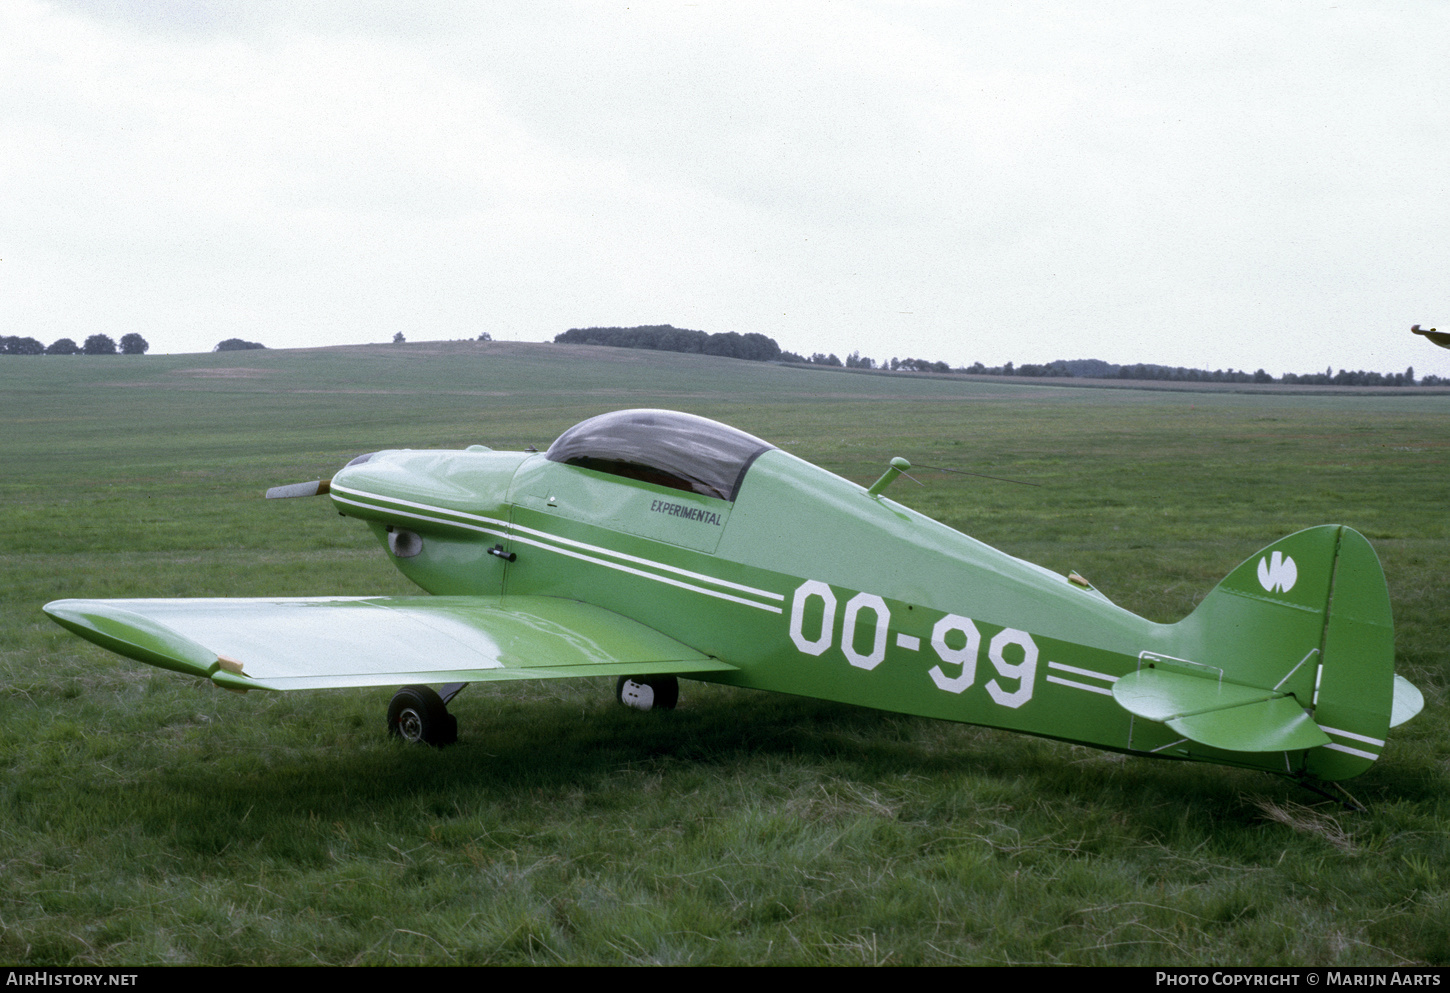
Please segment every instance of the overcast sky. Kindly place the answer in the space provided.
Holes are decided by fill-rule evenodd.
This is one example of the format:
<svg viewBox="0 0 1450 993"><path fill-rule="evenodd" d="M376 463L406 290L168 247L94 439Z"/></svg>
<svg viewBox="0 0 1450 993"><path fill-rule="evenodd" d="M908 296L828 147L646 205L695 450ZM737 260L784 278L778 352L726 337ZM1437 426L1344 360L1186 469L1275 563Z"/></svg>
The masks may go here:
<svg viewBox="0 0 1450 993"><path fill-rule="evenodd" d="M998 364L1085 358L1283 373L1344 368L1450 374L1450 353L1408 333L1412 322L1449 329L1450 3L1343 0L1322 3L812 2L206 2L202 0L4 0L0 16L0 332L42 339L141 332L155 352L203 351L232 336L280 347L470 337L543 341L570 327L667 323L710 332L764 332L789 350Z"/></svg>

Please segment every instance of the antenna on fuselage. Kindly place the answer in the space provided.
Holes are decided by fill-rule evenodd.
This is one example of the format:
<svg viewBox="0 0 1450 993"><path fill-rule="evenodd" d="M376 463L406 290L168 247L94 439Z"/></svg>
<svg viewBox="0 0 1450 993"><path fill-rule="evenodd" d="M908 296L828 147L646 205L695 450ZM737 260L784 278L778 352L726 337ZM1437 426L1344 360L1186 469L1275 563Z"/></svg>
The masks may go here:
<svg viewBox="0 0 1450 993"><path fill-rule="evenodd" d="M867 490L868 495L875 497L880 495L898 476L903 475L920 485L925 485L905 471L912 468L912 464L904 458L898 457L892 459L887 471ZM1031 486L1039 486L1042 484L952 468L918 465L917 469L948 472Z"/></svg>
<svg viewBox="0 0 1450 993"><path fill-rule="evenodd" d="M866 490L868 495L876 497L899 476L912 467L909 461L901 457L895 457L891 461L885 473Z"/></svg>

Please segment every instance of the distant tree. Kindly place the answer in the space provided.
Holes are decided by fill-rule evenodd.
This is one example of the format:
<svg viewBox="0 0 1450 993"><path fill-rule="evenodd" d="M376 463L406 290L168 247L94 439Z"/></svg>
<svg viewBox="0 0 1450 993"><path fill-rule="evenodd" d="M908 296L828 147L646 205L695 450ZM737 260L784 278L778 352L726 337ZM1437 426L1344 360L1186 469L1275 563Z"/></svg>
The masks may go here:
<svg viewBox="0 0 1450 993"><path fill-rule="evenodd" d="M261 349L266 349L265 345L258 343L245 341L238 338L231 338L218 343L213 350L219 352L242 350Z"/></svg>
<svg viewBox="0 0 1450 993"><path fill-rule="evenodd" d="M4 354L21 355L38 355L44 353L45 347L42 343L32 337L21 337L9 336L2 341Z"/></svg>
<svg viewBox="0 0 1450 993"><path fill-rule="evenodd" d="M488 342L493 340L490 333L486 332L482 332L476 340L482 342Z"/></svg>
<svg viewBox="0 0 1450 993"><path fill-rule="evenodd" d="M87 355L112 355L117 353L117 347L115 341L105 334L93 334L86 339L82 351Z"/></svg>
<svg viewBox="0 0 1450 993"><path fill-rule="evenodd" d="M80 348L71 338L61 338L51 344L46 350L46 354L61 355L73 355L81 352Z"/></svg>
<svg viewBox="0 0 1450 993"><path fill-rule="evenodd" d="M756 361L773 361L781 355L781 350L775 340L761 333L751 332L742 336L741 349L738 357Z"/></svg>
<svg viewBox="0 0 1450 993"><path fill-rule="evenodd" d="M708 335L701 346L701 351L705 354L723 357L743 357L742 351L745 346L743 336L735 332L726 332Z"/></svg>
<svg viewBox="0 0 1450 993"><path fill-rule="evenodd" d="M593 345L702 354L759 361L769 361L781 357L781 351L775 340L758 333L741 334L734 332L711 334L696 330L674 328L670 325L655 326L574 328L555 336L554 343Z"/></svg>
<svg viewBox="0 0 1450 993"><path fill-rule="evenodd" d="M149 349L149 343L140 335L134 332L124 335L120 341L120 349L122 354L135 355L145 354Z"/></svg>
<svg viewBox="0 0 1450 993"><path fill-rule="evenodd" d="M1082 359L1078 360L1070 360L1064 363L1070 375L1078 377L1103 378L1117 377L1119 370L1119 366L1095 359Z"/></svg>
<svg viewBox="0 0 1450 993"><path fill-rule="evenodd" d="M393 336L392 343L395 344L406 343L406 339L402 332L398 332Z"/></svg>

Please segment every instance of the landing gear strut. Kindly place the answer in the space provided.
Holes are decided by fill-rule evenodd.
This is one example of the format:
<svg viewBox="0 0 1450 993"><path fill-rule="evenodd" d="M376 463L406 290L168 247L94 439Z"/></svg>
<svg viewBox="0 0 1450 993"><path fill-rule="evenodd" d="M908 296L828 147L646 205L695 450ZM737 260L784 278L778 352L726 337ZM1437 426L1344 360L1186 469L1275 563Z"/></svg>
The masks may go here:
<svg viewBox="0 0 1450 993"><path fill-rule="evenodd" d="M655 709L673 709L677 704L679 691L677 678L671 675L655 676L621 676L616 683L616 694L618 701L627 706L644 711Z"/></svg>
<svg viewBox="0 0 1450 993"><path fill-rule="evenodd" d="M428 686L409 686L401 689L392 698L387 715L387 726L390 735L399 737L408 742L440 746L454 743L457 739L457 717L448 713L444 700Z"/></svg>

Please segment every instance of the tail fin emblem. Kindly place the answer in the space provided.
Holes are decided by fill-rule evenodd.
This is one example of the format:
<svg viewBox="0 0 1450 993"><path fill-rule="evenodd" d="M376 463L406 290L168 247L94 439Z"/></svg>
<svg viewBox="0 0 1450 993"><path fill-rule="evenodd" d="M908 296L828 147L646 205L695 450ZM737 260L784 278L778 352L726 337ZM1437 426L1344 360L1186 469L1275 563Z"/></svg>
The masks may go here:
<svg viewBox="0 0 1450 993"><path fill-rule="evenodd" d="M1297 579L1297 567L1292 557L1283 556L1281 551L1275 550L1270 557L1261 558L1257 570L1259 582L1267 592L1287 592L1294 586Z"/></svg>

